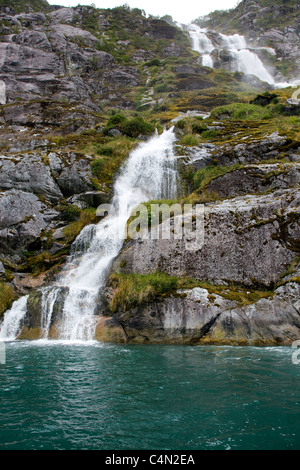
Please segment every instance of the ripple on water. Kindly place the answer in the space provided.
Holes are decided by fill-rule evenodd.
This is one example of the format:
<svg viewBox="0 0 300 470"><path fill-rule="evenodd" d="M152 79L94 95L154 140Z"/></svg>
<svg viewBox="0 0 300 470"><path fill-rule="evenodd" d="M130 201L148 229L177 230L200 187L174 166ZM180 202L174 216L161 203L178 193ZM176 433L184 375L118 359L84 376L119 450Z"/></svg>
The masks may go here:
<svg viewBox="0 0 300 470"><path fill-rule="evenodd" d="M291 359L293 350L289 348L191 347L123 345L39 340L31 342L17 341L6 344L6 364L0 366L0 447L6 449L171 449L180 450L191 449L298 449L299 445L300 366L293 365Z"/></svg>

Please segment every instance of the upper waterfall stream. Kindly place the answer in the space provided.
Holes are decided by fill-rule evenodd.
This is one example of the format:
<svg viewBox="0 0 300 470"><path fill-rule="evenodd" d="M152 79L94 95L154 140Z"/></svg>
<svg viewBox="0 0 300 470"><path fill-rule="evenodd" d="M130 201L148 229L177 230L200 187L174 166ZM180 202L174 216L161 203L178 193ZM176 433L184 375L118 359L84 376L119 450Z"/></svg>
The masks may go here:
<svg viewBox="0 0 300 470"><path fill-rule="evenodd" d="M234 72L242 72L247 75L254 75L262 81L272 85L280 87L289 86L289 83L276 83L274 78L254 50L248 46L244 37L238 34L230 35L225 35L214 31L210 32L204 28L200 28L198 25L192 24L188 26L188 30L192 43L192 48L201 54L202 58L202 65L207 67L214 68L215 62L222 51L226 51L226 67L229 67L229 71ZM275 50L265 47L255 49L264 49L269 51L272 55L276 55Z"/></svg>
<svg viewBox="0 0 300 470"><path fill-rule="evenodd" d="M141 143L130 155L115 182L112 204L115 210L113 214L109 214L96 225L86 226L74 242L69 260L62 273L55 283L42 289L42 334L44 338L48 338L54 309L57 302L63 302L61 318L58 334L59 339L72 341L85 340L93 340L97 319L95 315L99 292L105 285L108 272L112 262L121 250L124 240L126 223L133 209L141 203L151 200L164 198L171 199L176 197L178 173L176 167L176 161L173 151L173 145L176 138L173 129L165 130L161 135L156 135L146 142ZM16 301L13 306L5 315L0 331L0 340L6 339L9 330L9 339L16 338L20 332L21 323L26 313L26 298ZM7 324L11 325L8 331Z"/></svg>

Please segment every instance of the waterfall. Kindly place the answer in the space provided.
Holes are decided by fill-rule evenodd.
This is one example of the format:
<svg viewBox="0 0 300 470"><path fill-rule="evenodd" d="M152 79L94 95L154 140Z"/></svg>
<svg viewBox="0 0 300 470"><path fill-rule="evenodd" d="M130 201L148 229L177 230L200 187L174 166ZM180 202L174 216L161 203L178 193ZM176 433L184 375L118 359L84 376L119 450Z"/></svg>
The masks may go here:
<svg viewBox="0 0 300 470"><path fill-rule="evenodd" d="M113 211L100 221L98 225L92 225L85 228L74 242L68 262L60 277L55 284L42 289L42 315L41 320L42 334L45 339L49 336L53 313L57 303L64 299L61 315L61 321L56 325L59 339L68 340L89 340L93 339L97 322L96 309L100 291L105 285L109 268L123 246L127 221L133 209L141 203L150 200L163 198L171 199L176 197L178 173L176 167L176 159L173 152L173 145L176 139L173 129L164 131L161 135L156 135L147 142L141 143L130 155L114 184L114 195L112 203ZM2 335L9 331L6 324L11 322L14 317L22 318L17 312L21 309L23 317L27 299L23 298L19 305L14 307L7 314L1 330Z"/></svg>
<svg viewBox="0 0 300 470"><path fill-rule="evenodd" d="M0 332L0 341L12 341L16 339L19 334L21 329L21 325L22 321L26 314L26 308L28 296L24 296L19 299L13 303L12 308L5 312L4 318L1 325Z"/></svg>
<svg viewBox="0 0 300 470"><path fill-rule="evenodd" d="M213 60L210 54L215 48L212 42L207 36L207 29L202 29L196 25L192 24L189 28L189 32L192 42L192 47L195 51L199 52L202 56L202 65L208 67L213 68Z"/></svg>
<svg viewBox="0 0 300 470"><path fill-rule="evenodd" d="M227 36L220 34L222 41L223 48L228 50L233 56L232 69L233 72L237 71L242 72L249 75L256 75L259 79L272 85L276 84L275 83L274 79L266 69L260 58L257 55L257 54L249 50L244 37L237 34Z"/></svg>
<svg viewBox="0 0 300 470"><path fill-rule="evenodd" d="M214 64L212 53L214 50L218 53L223 50L226 50L231 58L230 63L230 72L242 72L248 75L254 75L261 80L275 86L275 81L271 74L267 70L263 63L256 53L250 50L247 46L245 38L238 34L230 35L228 36L214 32L213 35L214 39L209 39L207 29L201 28L194 24L188 26L188 30L192 43L192 48L202 55L202 65L213 68Z"/></svg>

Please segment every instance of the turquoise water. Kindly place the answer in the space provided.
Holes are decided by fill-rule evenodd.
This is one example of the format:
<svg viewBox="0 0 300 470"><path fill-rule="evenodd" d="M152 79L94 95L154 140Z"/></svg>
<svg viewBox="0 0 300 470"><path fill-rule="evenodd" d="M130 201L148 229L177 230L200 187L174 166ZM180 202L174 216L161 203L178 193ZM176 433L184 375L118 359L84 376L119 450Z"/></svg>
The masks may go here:
<svg viewBox="0 0 300 470"><path fill-rule="evenodd" d="M268 348L149 346L103 345L98 343L82 344L67 344L56 342L14 342L6 344L6 364L0 364L0 449L57 449L142 450L267 449L300 449L300 366L293 365L291 359L293 350L289 348Z"/></svg>

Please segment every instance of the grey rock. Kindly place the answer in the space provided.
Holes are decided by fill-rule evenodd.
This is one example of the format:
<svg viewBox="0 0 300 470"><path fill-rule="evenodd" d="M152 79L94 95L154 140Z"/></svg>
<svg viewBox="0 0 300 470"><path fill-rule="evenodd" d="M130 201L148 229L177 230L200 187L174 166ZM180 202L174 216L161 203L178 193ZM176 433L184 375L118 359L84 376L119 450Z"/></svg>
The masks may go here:
<svg viewBox="0 0 300 470"><path fill-rule="evenodd" d="M290 345L300 338L300 324L299 309L295 308L295 303L291 297L287 295L276 295L275 297L267 299L262 299L254 304L241 308L237 308L223 313L216 321L206 338L206 342L222 342L227 344L268 345ZM297 292L299 300L299 285L294 284L294 289Z"/></svg>
<svg viewBox="0 0 300 470"><path fill-rule="evenodd" d="M207 189L208 191L217 193L221 198L235 196L244 194L261 193L268 190L285 189L295 187L300 184L300 164L262 164L258 165L246 166L241 169L232 171L222 176L215 179L208 185Z"/></svg>
<svg viewBox="0 0 300 470"><path fill-rule="evenodd" d="M174 239L171 232L170 239L146 239L147 233L141 233L139 243L135 239L127 243L114 265L115 270L128 273L133 272L142 274L160 271L180 277L189 277L215 284L225 284L232 282L250 286L261 285L270 287L280 280L280 276L295 257L295 251L299 245L300 230L297 220L299 216L299 191L295 190L281 190L269 195L255 196L245 196L206 205L204 212L204 225L198 226L198 232L199 245L194 248L190 244L196 236L178 232L180 239ZM204 232L204 243L202 247L201 236Z"/></svg>
<svg viewBox="0 0 300 470"><path fill-rule="evenodd" d="M29 27L38 25L42 25L47 21L46 17L43 13L39 12L37 13L31 13L25 14L27 13L22 13L20 14L15 16L15 19L19 21L22 25L22 26Z"/></svg>
<svg viewBox="0 0 300 470"><path fill-rule="evenodd" d="M43 195L51 199L56 200L63 197L61 190L51 175L50 167L43 160L43 156L39 154L27 154L8 158L0 157L0 189L5 190L16 189Z"/></svg>
<svg viewBox="0 0 300 470"><path fill-rule="evenodd" d="M41 234L49 225L51 221L57 217L57 212L50 208L40 201L36 195L18 190L11 190L0 194L0 211L1 215L0 224L0 242L1 252L11 254L13 257L18 258L23 255L24 249L28 249L32 244L38 241Z"/></svg>
<svg viewBox="0 0 300 470"><path fill-rule="evenodd" d="M20 44L10 43L0 43L0 73L26 73L35 71L38 72L50 72L58 75L64 72L64 66L62 61L53 53L31 48Z"/></svg>
<svg viewBox="0 0 300 470"><path fill-rule="evenodd" d="M290 161L295 162L299 162L300 160L300 154L293 154L289 155L289 157Z"/></svg>
<svg viewBox="0 0 300 470"><path fill-rule="evenodd" d="M24 31L20 33L15 35L12 35L11 40L11 41L21 45L27 46L33 48L41 49L47 52L52 52L52 48L50 43L45 33L44 32L36 31Z"/></svg>
<svg viewBox="0 0 300 470"><path fill-rule="evenodd" d="M77 40L78 38L82 38L87 44L94 45L98 43L98 39L89 32L76 27L64 24L59 24L51 26L51 30L55 33L57 34L73 40Z"/></svg>
<svg viewBox="0 0 300 470"><path fill-rule="evenodd" d="M163 56L166 57L180 57L180 56L182 52L181 48L177 45L173 43L170 46L163 49Z"/></svg>
<svg viewBox="0 0 300 470"><path fill-rule="evenodd" d="M80 193L84 193L93 189L93 184L91 180L92 177L91 168L92 157L82 155L71 152L67 153L57 152L58 153L51 152L49 155L49 163L55 177L56 182L64 196L71 196Z"/></svg>
<svg viewBox="0 0 300 470"><path fill-rule="evenodd" d="M96 208L102 204L104 204L109 203L109 202L111 198L111 194L110 192L98 191L87 191L89 192L82 193L78 195L73 196L66 201L69 203L75 205L82 209L89 208L87 207L92 207Z"/></svg>
<svg viewBox="0 0 300 470"><path fill-rule="evenodd" d="M5 274L5 269L3 264L0 260L0 276Z"/></svg>
<svg viewBox="0 0 300 470"><path fill-rule="evenodd" d="M55 240L63 240L65 237L63 227L57 229L53 232L52 237Z"/></svg>
<svg viewBox="0 0 300 470"><path fill-rule="evenodd" d="M111 335L107 335L109 341L117 324L122 327L126 337L125 342L134 343L196 344L239 345L264 346L271 345L289 345L300 338L300 328L299 303L300 289L299 284L289 283L276 290L275 294L270 294L254 303L247 304L241 307L234 301L228 300L222 296L198 287L190 290L179 290L175 293L155 300L125 312L120 310L114 314L112 324L106 323L106 327L111 328ZM117 336L112 340L124 342L124 339Z"/></svg>
<svg viewBox="0 0 300 470"><path fill-rule="evenodd" d="M50 15L53 19L59 21L57 22L67 23L72 21L75 15L75 10L72 8L61 8L51 13L50 14Z"/></svg>

